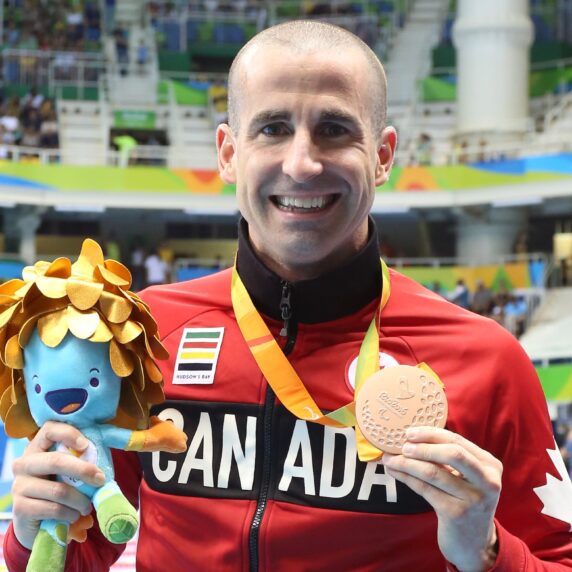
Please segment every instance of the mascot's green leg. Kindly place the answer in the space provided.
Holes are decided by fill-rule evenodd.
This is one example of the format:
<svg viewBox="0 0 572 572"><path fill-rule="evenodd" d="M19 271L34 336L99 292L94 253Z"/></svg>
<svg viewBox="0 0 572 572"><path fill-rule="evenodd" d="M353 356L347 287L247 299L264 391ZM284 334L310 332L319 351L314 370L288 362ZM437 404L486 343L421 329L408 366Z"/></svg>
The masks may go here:
<svg viewBox="0 0 572 572"><path fill-rule="evenodd" d="M42 522L37 536L36 536L26 570L28 572L59 572L64 570L67 547L68 524L60 521L50 520Z"/></svg>
<svg viewBox="0 0 572 572"><path fill-rule="evenodd" d="M92 498L100 528L104 536L109 540L114 543L120 544L129 541L136 533L138 526L138 516L136 511L132 505L128 502L115 481L111 481L99 489Z"/></svg>

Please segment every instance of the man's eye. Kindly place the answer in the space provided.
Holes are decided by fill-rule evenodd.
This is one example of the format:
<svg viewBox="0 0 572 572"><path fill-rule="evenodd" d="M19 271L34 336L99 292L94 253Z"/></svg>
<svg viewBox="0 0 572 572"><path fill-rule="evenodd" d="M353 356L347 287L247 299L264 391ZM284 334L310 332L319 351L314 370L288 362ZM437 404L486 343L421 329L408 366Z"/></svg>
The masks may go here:
<svg viewBox="0 0 572 572"><path fill-rule="evenodd" d="M320 130L322 135L328 137L338 137L348 134L348 129L342 125L336 124L324 124Z"/></svg>
<svg viewBox="0 0 572 572"><path fill-rule="evenodd" d="M277 124L272 124L264 126L261 130L261 133L266 136L273 137L284 135L288 133L287 127L283 124L275 123Z"/></svg>

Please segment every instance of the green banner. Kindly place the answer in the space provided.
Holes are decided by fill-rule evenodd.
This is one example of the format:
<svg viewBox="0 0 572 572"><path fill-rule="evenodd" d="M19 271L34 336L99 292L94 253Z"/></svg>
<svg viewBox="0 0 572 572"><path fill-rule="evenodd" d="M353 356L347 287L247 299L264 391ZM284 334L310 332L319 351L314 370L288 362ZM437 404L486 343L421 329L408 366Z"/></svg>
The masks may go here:
<svg viewBox="0 0 572 572"><path fill-rule="evenodd" d="M156 125L156 113L153 111L127 110L120 110L118 111L114 111L114 120L113 124L114 128L143 129L155 129Z"/></svg>
<svg viewBox="0 0 572 572"><path fill-rule="evenodd" d="M547 401L572 401L572 364L562 364L543 367L536 367Z"/></svg>
<svg viewBox="0 0 572 572"><path fill-rule="evenodd" d="M535 71L530 74L529 83L529 97L539 97L549 93L553 93L561 89L567 89L567 87L572 81L572 67L566 67L564 68ZM445 101L456 101L457 89L456 84L442 78L434 76L430 76L422 80L422 97L424 102Z"/></svg>
<svg viewBox="0 0 572 572"><path fill-rule="evenodd" d="M206 107L208 104L208 85L206 84L202 87L195 87L175 81L161 80L158 84L158 95L159 101L165 102L165 103L169 101L169 86L171 85L176 102L180 105Z"/></svg>
<svg viewBox="0 0 572 572"><path fill-rule="evenodd" d="M548 93L552 93L556 92L560 89L567 90L567 86L572 82L572 67L566 67L564 68L532 72L530 75L530 97L539 97Z"/></svg>
<svg viewBox="0 0 572 572"><path fill-rule="evenodd" d="M502 265L462 266L437 267L433 266L408 266L396 267L396 270L431 289L433 289L437 281L442 291L453 291L459 279L463 279L466 284L471 291L475 290L479 281L483 282L486 286L495 292L502 286L510 290L517 288L529 288L533 283L530 274L529 265L525 262L516 262Z"/></svg>
<svg viewBox="0 0 572 572"><path fill-rule="evenodd" d="M427 77L422 82L422 97L424 102L447 101L456 101L456 85L436 77Z"/></svg>

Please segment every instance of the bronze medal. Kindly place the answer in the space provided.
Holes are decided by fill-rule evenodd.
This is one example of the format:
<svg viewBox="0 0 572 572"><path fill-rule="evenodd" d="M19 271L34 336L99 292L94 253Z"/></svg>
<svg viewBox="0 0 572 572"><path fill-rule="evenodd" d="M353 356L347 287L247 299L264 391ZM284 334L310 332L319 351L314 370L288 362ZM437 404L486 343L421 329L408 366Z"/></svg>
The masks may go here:
<svg viewBox="0 0 572 572"><path fill-rule="evenodd" d="M359 392L356 402L356 415L358 426L367 440L381 451L398 455L406 439L405 434L406 429L412 426L423 426L444 427L447 419L448 407L444 389L440 382L426 370L413 366L399 365L380 370L366 380Z"/></svg>

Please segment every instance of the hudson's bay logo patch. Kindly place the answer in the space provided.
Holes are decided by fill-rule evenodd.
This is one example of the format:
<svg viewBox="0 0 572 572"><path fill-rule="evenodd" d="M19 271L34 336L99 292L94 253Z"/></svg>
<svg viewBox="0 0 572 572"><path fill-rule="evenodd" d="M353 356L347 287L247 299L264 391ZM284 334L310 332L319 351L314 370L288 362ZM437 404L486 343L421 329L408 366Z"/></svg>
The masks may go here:
<svg viewBox="0 0 572 572"><path fill-rule="evenodd" d="M213 382L224 333L224 327L216 328L185 328L182 335L178 350L173 377L173 384L212 384Z"/></svg>

